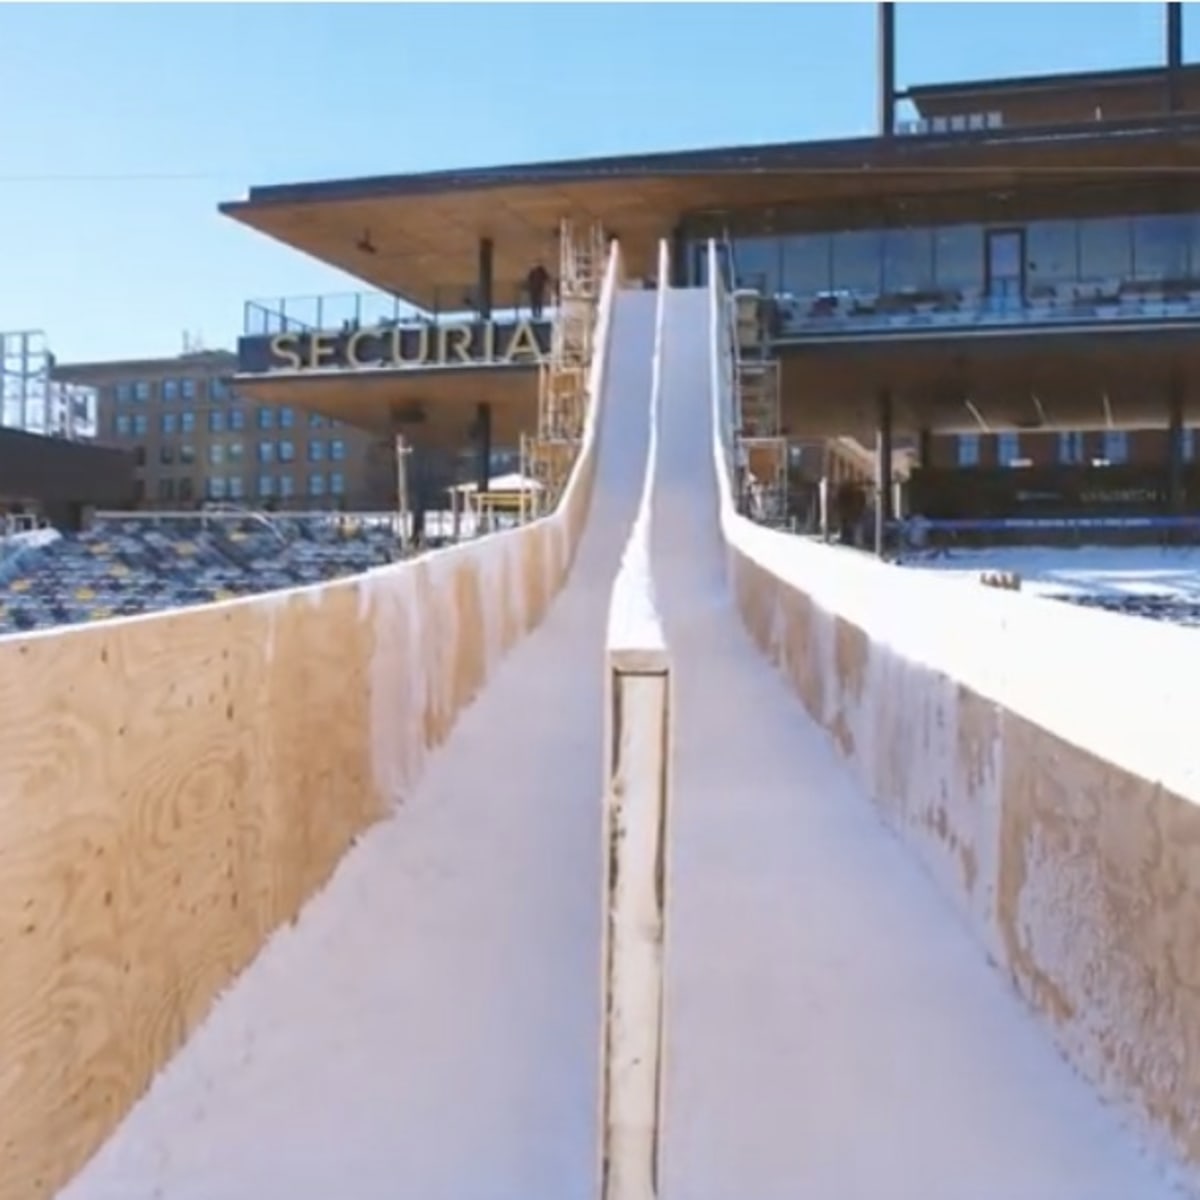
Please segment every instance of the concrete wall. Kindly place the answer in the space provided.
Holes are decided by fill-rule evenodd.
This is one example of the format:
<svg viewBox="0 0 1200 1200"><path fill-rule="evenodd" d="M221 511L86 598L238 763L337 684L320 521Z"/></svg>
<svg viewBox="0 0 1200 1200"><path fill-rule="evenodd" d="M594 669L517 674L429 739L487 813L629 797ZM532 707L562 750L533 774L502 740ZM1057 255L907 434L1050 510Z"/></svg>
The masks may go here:
<svg viewBox="0 0 1200 1200"><path fill-rule="evenodd" d="M890 825L917 851L992 958L1050 1030L1067 1058L1108 1097L1119 1102L1196 1170L1200 1166L1200 758L1195 751L1194 689L1200 676L1200 639L1194 631L1094 612L898 568L751 525L734 513L726 484L721 508L731 582L745 623L761 650L785 673L810 715L826 728ZM719 429L728 437L727 369L719 348L712 364Z"/></svg>
<svg viewBox="0 0 1200 1200"><path fill-rule="evenodd" d="M356 836L401 803L418 780L423 764L511 646L539 622L566 576L586 518L595 468L594 408L580 458L558 512L531 525L353 579L289 593L0 641L0 1200L35 1200L52 1195L89 1158L266 939L325 883ZM590 394L600 396L617 262L615 250L605 283Z"/></svg>

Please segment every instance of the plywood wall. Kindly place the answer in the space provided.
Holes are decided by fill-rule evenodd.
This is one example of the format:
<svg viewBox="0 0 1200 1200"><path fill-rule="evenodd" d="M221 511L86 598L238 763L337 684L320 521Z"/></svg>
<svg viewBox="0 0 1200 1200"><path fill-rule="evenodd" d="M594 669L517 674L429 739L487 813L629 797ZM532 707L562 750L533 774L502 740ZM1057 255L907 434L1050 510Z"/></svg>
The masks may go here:
<svg viewBox="0 0 1200 1200"><path fill-rule="evenodd" d="M362 577L297 593L0 641L0 1200L33 1200L50 1195L85 1162L275 928L291 919L330 875L355 836L386 814L418 777L424 759L484 682L500 656L541 618L561 583L587 507L590 466L560 517Z"/></svg>
<svg viewBox="0 0 1200 1200"><path fill-rule="evenodd" d="M785 672L810 715L826 727L886 818L920 853L945 890L963 909L982 944L1048 1026L1070 1061L1106 1095L1139 1115L1145 1127L1196 1168L1200 1163L1200 797L1183 797L1084 750L905 655L783 580L737 546L735 534L730 547L730 570L742 616L757 645Z"/></svg>

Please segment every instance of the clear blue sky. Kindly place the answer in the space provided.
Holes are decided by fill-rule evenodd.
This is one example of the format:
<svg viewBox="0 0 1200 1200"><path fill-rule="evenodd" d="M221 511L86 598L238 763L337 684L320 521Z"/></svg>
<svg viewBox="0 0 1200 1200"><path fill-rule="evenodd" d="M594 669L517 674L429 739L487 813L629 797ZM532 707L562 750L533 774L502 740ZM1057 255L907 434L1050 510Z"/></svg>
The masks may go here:
<svg viewBox="0 0 1200 1200"><path fill-rule="evenodd" d="M0 5L0 329L42 328L61 360L178 352L184 329L202 334L207 345L233 345L246 298L355 289L354 282L217 214L216 205L253 185L554 158L870 133L874 117L876 55L872 4L738 5L701 5ZM908 4L898 5L899 84L999 75L1130 66L1160 61L1165 40L1161 4ZM1199 4L1184 16L1188 59L1200 56Z"/></svg>

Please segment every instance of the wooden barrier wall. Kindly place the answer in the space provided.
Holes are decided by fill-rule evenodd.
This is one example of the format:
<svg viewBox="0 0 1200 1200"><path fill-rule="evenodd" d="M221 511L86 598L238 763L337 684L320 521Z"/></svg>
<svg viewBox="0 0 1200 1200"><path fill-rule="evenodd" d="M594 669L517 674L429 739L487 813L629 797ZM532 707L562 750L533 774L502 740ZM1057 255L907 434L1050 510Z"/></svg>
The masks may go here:
<svg viewBox="0 0 1200 1200"><path fill-rule="evenodd" d="M734 512L727 468L731 423L729 336L718 284L710 292L714 453L730 582L745 625L761 651L785 674L811 717L826 729L888 823L907 841L960 909L988 955L1052 1032L1067 1060L1200 1181L1200 756L1195 751L1195 687L1200 675L1200 637L1194 631L923 575L751 524ZM710 246L710 280L720 281L714 251Z"/></svg>
<svg viewBox="0 0 1200 1200"><path fill-rule="evenodd" d="M540 621L566 577L586 519L594 474L596 412L593 404L583 448L559 510L539 522L345 581L200 608L0 640L0 1200L39 1200L53 1195L92 1155L263 944L327 881L356 836L404 800L426 760L508 650ZM601 396L612 298L620 265L614 246L602 300L590 394Z"/></svg>

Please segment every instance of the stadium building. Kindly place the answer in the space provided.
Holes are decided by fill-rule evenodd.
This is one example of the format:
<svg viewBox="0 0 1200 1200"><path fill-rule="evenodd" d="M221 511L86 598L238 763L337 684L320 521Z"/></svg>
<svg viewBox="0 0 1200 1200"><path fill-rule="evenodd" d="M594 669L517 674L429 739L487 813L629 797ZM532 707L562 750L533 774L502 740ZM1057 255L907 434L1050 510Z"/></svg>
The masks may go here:
<svg viewBox="0 0 1200 1200"><path fill-rule="evenodd" d="M839 488L867 486L856 520L874 510L875 541L881 548L901 506L943 520L1146 520L1186 523L1200 505L1191 429L1200 419L1200 175L1200 68L1184 65L1181 5L1166 4L1164 61L1141 69L897 88L894 11L879 7L879 133L871 137L252 188L244 199L221 206L227 216L347 272L376 289L347 305L317 300L250 304L238 355L237 388L256 401L316 412L406 440L415 464L470 443L529 440L531 470L553 409L535 361L547 335L532 317L531 279L571 271L558 243L561 224L619 235L630 272L650 277L658 238L670 238L675 282L703 282L706 240L721 239L728 272L746 296L745 370L755 360L746 443L760 511L770 519L817 520L816 482L791 478L807 453L829 485L824 519L837 519ZM869 486L879 474L906 476L905 488Z"/></svg>

